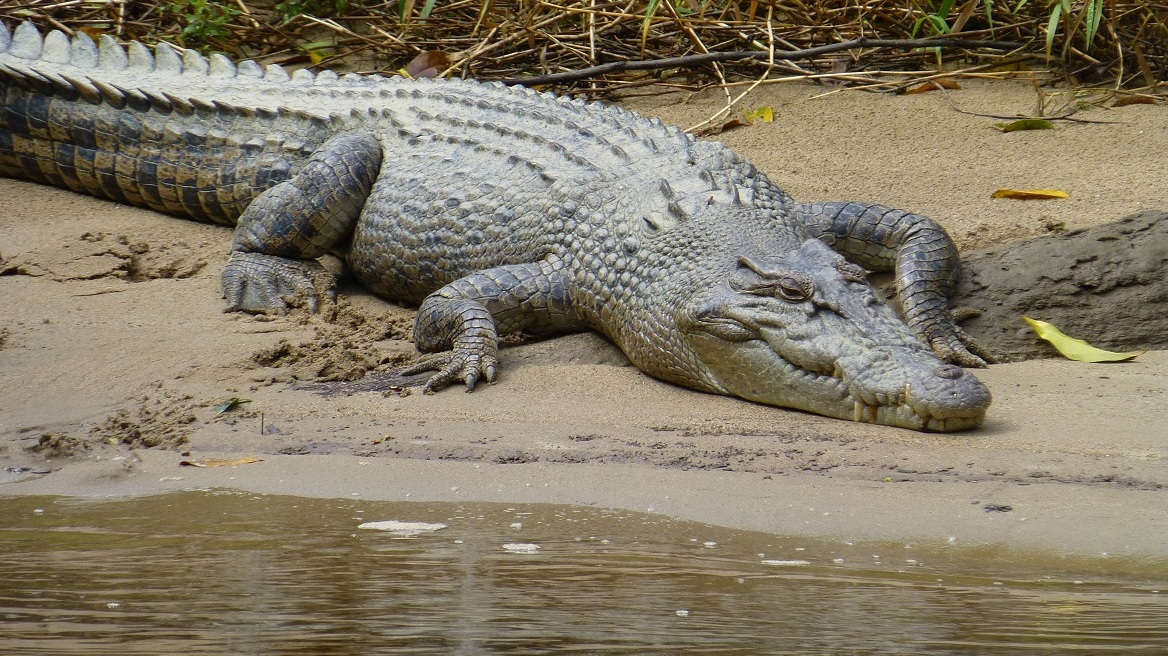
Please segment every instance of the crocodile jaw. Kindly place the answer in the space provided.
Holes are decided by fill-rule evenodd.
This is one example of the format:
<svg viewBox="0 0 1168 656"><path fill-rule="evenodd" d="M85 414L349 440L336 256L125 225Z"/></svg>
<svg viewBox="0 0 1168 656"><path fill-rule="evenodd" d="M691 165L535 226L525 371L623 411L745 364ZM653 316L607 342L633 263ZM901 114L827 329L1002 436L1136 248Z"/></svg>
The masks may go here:
<svg viewBox="0 0 1168 656"><path fill-rule="evenodd" d="M950 432L971 429L983 422L991 400L989 390L973 376L958 367L944 364L927 353L891 353L877 350L839 361L833 371L818 372L800 367L783 357L764 338L729 342L711 334L696 333L690 336L692 345L723 393L766 404L797 409L836 418L925 431ZM858 381L881 362L885 365L885 383L877 387Z"/></svg>

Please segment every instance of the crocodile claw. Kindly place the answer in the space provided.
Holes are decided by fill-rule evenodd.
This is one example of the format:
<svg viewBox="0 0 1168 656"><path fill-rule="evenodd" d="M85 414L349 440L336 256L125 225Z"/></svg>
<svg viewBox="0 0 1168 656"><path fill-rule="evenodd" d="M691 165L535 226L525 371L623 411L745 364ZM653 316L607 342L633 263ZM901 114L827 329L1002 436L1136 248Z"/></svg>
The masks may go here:
<svg viewBox="0 0 1168 656"><path fill-rule="evenodd" d="M322 302L335 302L335 281L330 273L316 260L298 260L252 252L233 252L222 274L222 293L227 302L226 311L240 311L257 314L285 314L290 306L304 307L311 313L316 313Z"/></svg>
<svg viewBox="0 0 1168 656"><path fill-rule="evenodd" d="M934 352L941 360L965 367L982 368L997 361L984 346L958 326L954 319L947 315L938 318L928 326L918 329L918 335Z"/></svg>
<svg viewBox="0 0 1168 656"><path fill-rule="evenodd" d="M430 371L438 371L428 379L423 388L424 393L431 394L457 381L464 382L468 392L472 392L479 380L484 380L488 383L493 383L497 380L498 362L494 355L463 352L464 351L448 351L432 355L400 371L400 375L407 376Z"/></svg>

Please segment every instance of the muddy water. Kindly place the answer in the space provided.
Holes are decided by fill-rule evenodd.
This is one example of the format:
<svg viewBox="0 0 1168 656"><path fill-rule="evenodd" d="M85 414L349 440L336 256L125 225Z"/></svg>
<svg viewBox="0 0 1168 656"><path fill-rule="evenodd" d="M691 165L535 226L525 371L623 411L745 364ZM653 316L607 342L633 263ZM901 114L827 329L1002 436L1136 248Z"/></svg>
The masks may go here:
<svg viewBox="0 0 1168 656"><path fill-rule="evenodd" d="M202 491L131 500L91 501L57 498L0 498L0 652L7 654L835 654L931 654L1164 653L1168 648L1168 563L1098 558L1080 561L1044 554L969 549L956 545L856 544L788 538L673 521L650 514L556 506L409 504L264 496L222 491ZM405 527L384 525L390 520L425 524Z"/></svg>

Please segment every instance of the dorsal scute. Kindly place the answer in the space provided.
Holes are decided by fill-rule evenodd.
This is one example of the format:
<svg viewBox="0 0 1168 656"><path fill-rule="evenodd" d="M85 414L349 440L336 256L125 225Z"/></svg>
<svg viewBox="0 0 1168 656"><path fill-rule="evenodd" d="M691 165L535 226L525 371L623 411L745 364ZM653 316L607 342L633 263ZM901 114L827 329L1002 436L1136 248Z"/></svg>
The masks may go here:
<svg viewBox="0 0 1168 656"><path fill-rule="evenodd" d="M26 21L19 24L12 36L7 52L10 56L31 60L38 59L41 54L43 42L40 32L31 22Z"/></svg>
<svg viewBox="0 0 1168 656"><path fill-rule="evenodd" d="M78 93L82 97L88 102L95 104L101 103L102 98L102 94L100 90L87 80L80 79L62 75L61 77L70 83Z"/></svg>
<svg viewBox="0 0 1168 656"><path fill-rule="evenodd" d="M71 49L70 60L73 65L82 68L92 68L97 66L99 58L97 45L85 32L77 31L71 43Z"/></svg>
<svg viewBox="0 0 1168 656"><path fill-rule="evenodd" d="M229 78L236 77L237 73L237 66L227 57L219 53L215 53L210 56L209 60L208 75L215 77L220 77Z"/></svg>
<svg viewBox="0 0 1168 656"><path fill-rule="evenodd" d="M155 62L154 57L146 46L136 40L128 44L127 50L129 66L133 70L145 73L153 71L155 67Z"/></svg>
<svg viewBox="0 0 1168 656"><path fill-rule="evenodd" d="M62 32L58 30L53 30L46 35L43 41L40 57L43 61L51 63L64 64L70 63L71 45L68 37Z"/></svg>
<svg viewBox="0 0 1168 656"><path fill-rule="evenodd" d="M290 76L286 70L281 66L274 64L270 64L263 68L264 72L263 79L268 82L283 83L290 80Z"/></svg>
<svg viewBox="0 0 1168 656"><path fill-rule="evenodd" d="M311 85L315 84L316 77L309 69L298 69L291 74L291 83L295 85L311 86Z"/></svg>
<svg viewBox="0 0 1168 656"><path fill-rule="evenodd" d="M194 49L185 49L182 51L183 71L184 75L197 75L205 77L209 71L209 61Z"/></svg>
<svg viewBox="0 0 1168 656"><path fill-rule="evenodd" d="M248 59L242 61L237 64L237 71L240 76L261 79L264 75L264 70L258 63L253 60Z"/></svg>
<svg viewBox="0 0 1168 656"><path fill-rule="evenodd" d="M119 70L127 68L129 64L126 52L117 42L113 37L104 34L100 36L98 43L99 57L99 67L110 70Z"/></svg>
<svg viewBox="0 0 1168 656"><path fill-rule="evenodd" d="M123 108L126 103L126 98L124 94L121 90L98 79L91 79L90 81L100 92L106 103L117 109Z"/></svg>
<svg viewBox="0 0 1168 656"><path fill-rule="evenodd" d="M164 42L160 42L155 47L154 54L155 70L161 73L167 73L177 75L183 73L183 64L182 59L178 51L172 46Z"/></svg>

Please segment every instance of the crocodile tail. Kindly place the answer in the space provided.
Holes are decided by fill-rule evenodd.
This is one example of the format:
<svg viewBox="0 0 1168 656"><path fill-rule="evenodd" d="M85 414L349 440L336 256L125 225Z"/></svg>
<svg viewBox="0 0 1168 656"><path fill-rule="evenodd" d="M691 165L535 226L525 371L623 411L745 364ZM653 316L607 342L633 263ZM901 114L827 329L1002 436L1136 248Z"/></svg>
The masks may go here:
<svg viewBox="0 0 1168 656"><path fill-rule="evenodd" d="M103 73L158 74L185 78L192 77L229 79L237 77L296 85L328 84L341 79L331 70L316 75L306 69L290 74L280 65L261 66L250 59L235 63L222 54L213 54L208 58L191 49L181 49L166 43L158 43L152 51L136 40L123 47L110 35L102 35L96 42L83 32L78 31L72 39L60 31L54 30L43 36L32 22L24 21L13 31L0 21L0 82L7 81L26 89L32 88L45 95L74 100L81 99L96 104L104 102L117 109L129 106L141 110L152 108L163 113L191 114L198 110L253 116L264 113L261 108L231 106L221 101L203 101L164 91L136 88L131 84L111 82ZM349 74L342 79L350 86L362 86L370 83L360 76ZM328 118L307 112L292 112L299 118L322 123ZM275 109L266 113L275 116Z"/></svg>
<svg viewBox="0 0 1168 656"><path fill-rule="evenodd" d="M17 75L28 75L29 67L12 60L25 60L29 63L40 62L61 66L66 65L82 69L103 69L109 71L132 69L148 72L228 78L239 76L295 85L330 84L340 80L344 86L373 86L379 76L368 77L350 73L342 76L327 70L317 74L305 69L290 73L282 66L273 64L262 66L250 59L236 63L218 52L206 58L195 50L182 48L163 42L156 45L153 52L140 42L132 41L124 48L110 35L102 35L96 43L83 32L77 31L72 39L56 29L43 37L37 27L25 20L12 32L6 24L0 22L0 55L4 56L0 69L15 67Z"/></svg>

